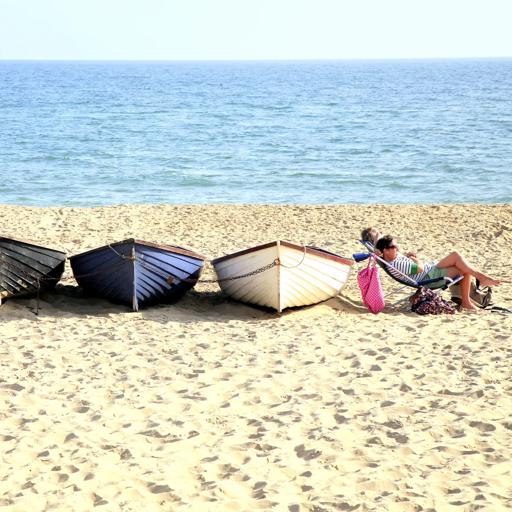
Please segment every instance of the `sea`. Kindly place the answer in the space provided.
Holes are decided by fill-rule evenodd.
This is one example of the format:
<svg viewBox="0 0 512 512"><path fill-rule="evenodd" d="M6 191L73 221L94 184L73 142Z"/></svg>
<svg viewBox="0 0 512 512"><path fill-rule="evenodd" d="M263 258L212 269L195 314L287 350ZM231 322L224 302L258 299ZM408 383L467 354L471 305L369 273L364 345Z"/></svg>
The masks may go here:
<svg viewBox="0 0 512 512"><path fill-rule="evenodd" d="M51 206L88 206L122 204L189 204L228 203L273 204L394 203L512 203L512 59L442 60L219 62L124 62L0 61L0 204Z"/></svg>

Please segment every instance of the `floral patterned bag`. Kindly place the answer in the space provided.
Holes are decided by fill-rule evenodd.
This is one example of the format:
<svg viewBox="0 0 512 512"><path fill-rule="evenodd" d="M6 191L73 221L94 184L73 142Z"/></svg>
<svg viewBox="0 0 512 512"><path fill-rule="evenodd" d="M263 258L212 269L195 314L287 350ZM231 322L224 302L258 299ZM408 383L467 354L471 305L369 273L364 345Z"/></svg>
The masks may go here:
<svg viewBox="0 0 512 512"><path fill-rule="evenodd" d="M432 314L436 315L439 314L453 314L457 311L444 299L441 296L425 286L421 286L411 298L411 310L421 315Z"/></svg>

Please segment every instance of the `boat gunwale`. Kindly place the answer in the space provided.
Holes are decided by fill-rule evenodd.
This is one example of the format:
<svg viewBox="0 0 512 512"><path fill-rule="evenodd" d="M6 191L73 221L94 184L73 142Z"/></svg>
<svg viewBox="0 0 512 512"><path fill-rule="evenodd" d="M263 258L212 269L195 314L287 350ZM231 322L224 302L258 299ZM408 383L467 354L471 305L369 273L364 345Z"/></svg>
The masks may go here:
<svg viewBox="0 0 512 512"><path fill-rule="evenodd" d="M0 235L0 242L4 241L8 242L12 242L26 245L40 249L62 254L64 256L64 260L67 259L67 253L64 249L60 248L56 248L40 245L40 242L37 242L30 240L16 238Z"/></svg>
<svg viewBox="0 0 512 512"><path fill-rule="evenodd" d="M316 255L330 260L340 262L349 266L354 264L353 260L335 254L320 248L310 246L303 246L287 241L281 240L277 240L272 242L260 245L245 249L211 260L213 265L230 259L262 250L279 245L298 250L298 251L303 252L305 247L306 251L306 254Z"/></svg>
<svg viewBox="0 0 512 512"><path fill-rule="evenodd" d="M80 257L114 247L121 245L133 243L153 248L160 249L164 251L191 257L199 260L206 261L207 257L193 251L181 247L164 244L159 244L139 239L131 238L104 245L69 257L70 261Z"/></svg>

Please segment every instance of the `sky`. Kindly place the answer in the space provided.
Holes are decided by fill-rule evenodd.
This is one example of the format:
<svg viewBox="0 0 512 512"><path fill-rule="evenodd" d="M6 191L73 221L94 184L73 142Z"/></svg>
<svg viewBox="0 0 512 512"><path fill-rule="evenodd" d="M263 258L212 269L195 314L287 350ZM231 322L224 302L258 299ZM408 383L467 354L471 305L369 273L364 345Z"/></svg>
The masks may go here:
<svg viewBox="0 0 512 512"><path fill-rule="evenodd" d="M238 60L357 59L502 57L512 57L512 0L0 0L0 60Z"/></svg>

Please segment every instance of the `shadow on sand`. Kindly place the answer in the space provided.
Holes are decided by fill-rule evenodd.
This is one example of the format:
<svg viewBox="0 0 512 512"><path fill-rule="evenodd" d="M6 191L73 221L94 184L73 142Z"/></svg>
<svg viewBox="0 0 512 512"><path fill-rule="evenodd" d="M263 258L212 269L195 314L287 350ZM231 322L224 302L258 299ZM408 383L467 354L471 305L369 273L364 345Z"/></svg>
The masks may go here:
<svg viewBox="0 0 512 512"><path fill-rule="evenodd" d="M133 313L130 308L123 304L116 304L103 299L87 295L78 286L58 284L52 292L47 292L38 297L7 299L0 309L0 319L7 322L14 317L35 318L54 317L58 315L69 317L93 316L98 317L108 317L118 314L128 314L141 315L145 319L164 323L169 321L196 322L226 322L234 320L271 320L287 316L297 311L308 311L316 305L285 309L281 314L270 308L245 304L231 299L219 291L203 291L191 290L182 297L171 303L153 305ZM360 302L339 295L322 303L337 311L354 314L370 314Z"/></svg>

